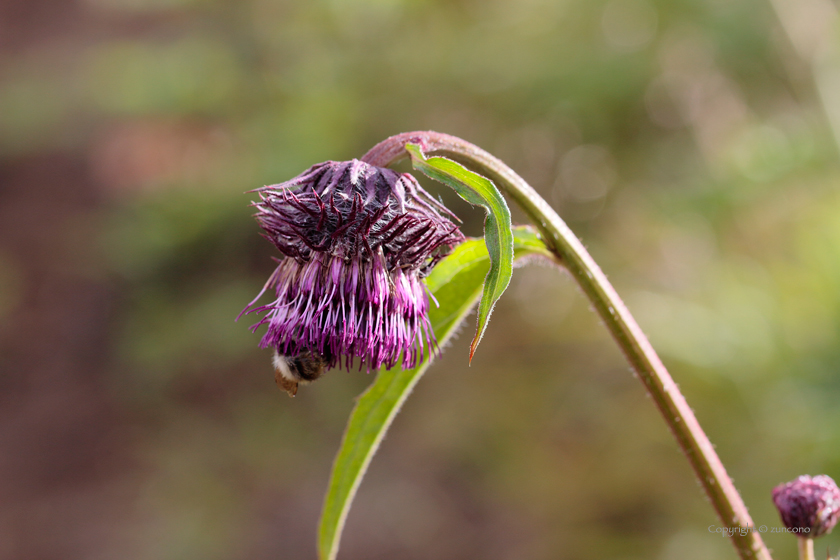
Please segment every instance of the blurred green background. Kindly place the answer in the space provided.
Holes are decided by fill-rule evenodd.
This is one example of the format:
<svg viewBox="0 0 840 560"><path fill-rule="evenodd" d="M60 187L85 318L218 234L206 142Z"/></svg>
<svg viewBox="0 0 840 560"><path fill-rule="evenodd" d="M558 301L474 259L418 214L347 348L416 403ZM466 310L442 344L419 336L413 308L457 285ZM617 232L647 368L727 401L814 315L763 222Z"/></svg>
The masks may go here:
<svg viewBox="0 0 840 560"><path fill-rule="evenodd" d="M840 61L836 7L827 0L6 0L0 3L0 559L258 560L315 558L315 527L330 467L354 399L372 379L363 373L334 371L291 401L275 387L269 354L236 316L273 270L274 249L258 235L246 191L290 178L316 162L357 157L387 135L428 128L464 137L506 160L555 206L607 272L671 370L735 480L757 524L781 526L770 499L771 487L805 473L840 476ZM547 267L518 269L471 367L467 363L471 321L422 382L398 418L361 488L348 522L339 559L681 559L736 558L728 541L707 528L719 524L669 432L589 306L567 276ZM795 558L795 538L766 534L777 558ZM468 234L480 233L482 213L454 202ZM840 548L838 533L817 541L817 556Z"/></svg>

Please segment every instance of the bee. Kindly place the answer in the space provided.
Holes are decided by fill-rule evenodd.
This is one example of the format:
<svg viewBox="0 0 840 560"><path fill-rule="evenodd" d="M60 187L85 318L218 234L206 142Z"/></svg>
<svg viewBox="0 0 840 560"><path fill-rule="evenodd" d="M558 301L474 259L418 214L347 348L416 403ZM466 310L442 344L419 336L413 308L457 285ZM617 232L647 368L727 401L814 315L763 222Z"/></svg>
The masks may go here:
<svg viewBox="0 0 840 560"><path fill-rule="evenodd" d="M275 371L275 380L278 386L285 391L292 397L296 395L299 384L307 384L317 379L324 373L330 362L329 351L325 354L309 351L305 351L295 356L287 356L275 351L272 361Z"/></svg>

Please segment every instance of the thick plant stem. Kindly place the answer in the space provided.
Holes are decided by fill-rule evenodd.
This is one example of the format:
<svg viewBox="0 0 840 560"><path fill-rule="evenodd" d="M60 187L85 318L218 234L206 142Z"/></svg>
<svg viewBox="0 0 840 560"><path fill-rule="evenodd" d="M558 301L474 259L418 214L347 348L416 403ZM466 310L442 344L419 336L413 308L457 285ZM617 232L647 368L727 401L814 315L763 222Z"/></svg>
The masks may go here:
<svg viewBox="0 0 840 560"><path fill-rule="evenodd" d="M418 144L425 153L447 156L490 178L524 210L539 228L545 242L561 264L566 267L578 283L606 325L657 406L685 454L724 526L742 529L730 531L733 544L742 559L772 560L742 500L715 451L680 391L636 322L604 274L572 231L536 191L504 163L487 152L459 138L431 131L405 133L389 138L373 147L362 159L367 163L384 167L408 156L403 147L408 143Z"/></svg>

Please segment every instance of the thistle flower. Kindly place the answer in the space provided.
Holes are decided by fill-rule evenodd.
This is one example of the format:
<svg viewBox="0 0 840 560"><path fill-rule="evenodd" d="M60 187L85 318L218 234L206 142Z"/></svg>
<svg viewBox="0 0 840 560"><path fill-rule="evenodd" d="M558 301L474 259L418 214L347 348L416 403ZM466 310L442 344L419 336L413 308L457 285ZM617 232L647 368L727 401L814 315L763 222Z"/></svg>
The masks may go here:
<svg viewBox="0 0 840 560"><path fill-rule="evenodd" d="M278 384L293 396L299 383L316 379L326 367L342 366L349 370L356 357L360 368L391 368L400 361L405 368L415 367L436 344L428 317L429 297L421 278L464 237L448 216L455 217L423 190L414 177L354 160L318 164L291 180L259 189L256 217L266 236L284 256L256 299L246 307L243 313L266 312L260 321L252 327L269 326L259 346L274 348ZM276 301L256 308L255 303L269 287L276 291Z"/></svg>
<svg viewBox="0 0 840 560"><path fill-rule="evenodd" d="M813 476L803 475L792 481L778 486L772 492L773 500L780 513L783 522L787 528L803 534L800 536L814 538L829 533L837 522L840 515L840 490L831 477L824 475Z"/></svg>

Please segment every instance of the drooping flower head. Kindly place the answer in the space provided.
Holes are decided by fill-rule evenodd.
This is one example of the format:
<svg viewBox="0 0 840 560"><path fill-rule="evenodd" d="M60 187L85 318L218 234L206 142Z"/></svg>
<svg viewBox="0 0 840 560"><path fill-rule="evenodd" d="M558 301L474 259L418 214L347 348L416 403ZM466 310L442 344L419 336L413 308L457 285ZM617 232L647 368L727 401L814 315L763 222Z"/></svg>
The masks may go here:
<svg viewBox="0 0 840 560"><path fill-rule="evenodd" d="M832 478L826 475L819 475L812 477L805 474L792 481L778 486L772 492L773 500L780 513L783 522L788 529L798 531L800 536L815 538L830 532L840 517L840 490Z"/></svg>
<svg viewBox="0 0 840 560"><path fill-rule="evenodd" d="M256 217L266 236L284 256L257 299L270 287L276 290L276 301L256 308L253 301L244 312L266 312L254 328L269 326L259 345L274 348L278 356L315 358L326 367L343 366L349 370L355 357L359 359L359 366L391 368L401 360L404 367L414 367L434 346L434 336L427 317L429 298L421 278L464 237L448 216L455 216L423 190L413 176L355 161L319 163L291 180L259 189Z"/></svg>

